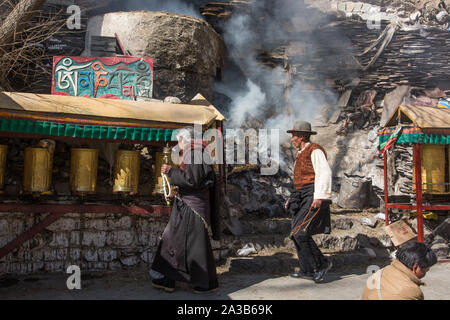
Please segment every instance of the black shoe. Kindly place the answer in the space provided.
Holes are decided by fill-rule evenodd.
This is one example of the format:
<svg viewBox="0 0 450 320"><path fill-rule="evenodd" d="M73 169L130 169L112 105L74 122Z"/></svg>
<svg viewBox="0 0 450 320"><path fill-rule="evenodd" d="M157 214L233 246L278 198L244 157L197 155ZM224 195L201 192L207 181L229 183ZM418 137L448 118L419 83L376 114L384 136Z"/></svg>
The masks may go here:
<svg viewBox="0 0 450 320"><path fill-rule="evenodd" d="M157 279L153 279L151 282L153 287L160 289L162 289L167 292L173 292L175 289L175 281L170 279L166 277L162 277L164 278Z"/></svg>
<svg viewBox="0 0 450 320"><path fill-rule="evenodd" d="M333 265L331 261L328 261L327 263L314 274L314 281L317 283L319 283L323 281L324 277L328 271L332 268Z"/></svg>
<svg viewBox="0 0 450 320"><path fill-rule="evenodd" d="M314 274L312 273L308 273L299 272L295 273L291 273L290 276L290 277L295 278L299 278L309 280L313 280L314 278Z"/></svg>
<svg viewBox="0 0 450 320"><path fill-rule="evenodd" d="M214 292L218 290L218 287L209 289L207 289L199 287L193 287L193 292L199 294L205 294Z"/></svg>

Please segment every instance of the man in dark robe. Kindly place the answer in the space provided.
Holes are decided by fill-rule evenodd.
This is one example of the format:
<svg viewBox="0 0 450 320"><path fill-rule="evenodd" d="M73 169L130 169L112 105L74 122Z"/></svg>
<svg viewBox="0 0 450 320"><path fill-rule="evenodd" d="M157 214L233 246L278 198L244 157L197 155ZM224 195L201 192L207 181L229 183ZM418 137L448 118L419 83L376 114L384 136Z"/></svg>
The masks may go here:
<svg viewBox="0 0 450 320"><path fill-rule="evenodd" d="M292 218L290 238L294 241L299 261L300 272L292 273L290 277L313 280L317 283L323 281L325 274L331 269L332 263L321 252L314 241L312 235L323 233L329 234L331 230L330 208L331 198L331 170L326 158L326 152L320 145L310 142L310 136L317 133L311 130L311 123L297 120L292 130L286 131L292 134L291 142L298 150L294 166L294 184L295 190L291 195L285 206Z"/></svg>
<svg viewBox="0 0 450 320"><path fill-rule="evenodd" d="M218 190L214 168L205 158L209 156L204 150L206 143L201 140L193 140L193 130L183 129L182 133L177 136L181 151L179 168L172 168L168 165L163 165L161 171L170 177L171 184L178 187L178 193L175 198L169 222L164 231L151 268L165 277L152 280L152 285L168 292L174 291L176 281L191 283L195 293L205 293L215 291L218 287L218 283L215 262L209 237L211 233L213 240L219 240Z"/></svg>

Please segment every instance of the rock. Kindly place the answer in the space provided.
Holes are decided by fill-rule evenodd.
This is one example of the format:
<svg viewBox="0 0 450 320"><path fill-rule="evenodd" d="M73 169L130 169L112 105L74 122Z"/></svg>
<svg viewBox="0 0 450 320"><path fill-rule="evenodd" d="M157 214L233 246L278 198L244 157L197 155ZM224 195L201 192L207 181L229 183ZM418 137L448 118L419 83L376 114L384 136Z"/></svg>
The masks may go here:
<svg viewBox="0 0 450 320"><path fill-rule="evenodd" d="M376 216L376 218L381 220L385 221L385 213L378 213Z"/></svg>
<svg viewBox="0 0 450 320"><path fill-rule="evenodd" d="M370 194L372 191L372 180L364 177L356 176L352 176L345 174L341 181L341 186L339 194L337 203L340 207L350 209L361 209L366 208L369 204L370 198Z"/></svg>
<svg viewBox="0 0 450 320"><path fill-rule="evenodd" d="M171 97L169 96L164 99L164 103L179 104L181 104L181 100L180 99L176 97Z"/></svg>
<svg viewBox="0 0 450 320"><path fill-rule="evenodd" d="M433 245L436 244L446 243L445 239L442 237L438 235L436 236L435 236L432 242Z"/></svg>
<svg viewBox="0 0 450 320"><path fill-rule="evenodd" d="M352 228L353 224L352 220L349 218L338 218L331 222L333 223L335 228L343 230L348 230Z"/></svg>
<svg viewBox="0 0 450 320"><path fill-rule="evenodd" d="M436 20L441 23L443 23L447 21L449 16L448 12L444 10L442 11L440 11L436 16Z"/></svg>
<svg viewBox="0 0 450 320"><path fill-rule="evenodd" d="M257 253L257 252L253 244L251 243L247 244L243 247L244 248L238 250L237 253L238 256L247 256L253 253Z"/></svg>
<svg viewBox="0 0 450 320"><path fill-rule="evenodd" d="M377 224L377 222L378 222L376 218L370 218L364 217L361 219L361 223L364 225L368 226L372 228L375 228Z"/></svg>
<svg viewBox="0 0 450 320"><path fill-rule="evenodd" d="M431 246L431 248L439 259L447 259L449 251L449 246L445 243L439 243Z"/></svg>
<svg viewBox="0 0 450 320"><path fill-rule="evenodd" d="M358 243L358 239L348 236L341 237L323 234L313 236L313 237L319 247L335 251L342 252L350 252L356 250Z"/></svg>
<svg viewBox="0 0 450 320"><path fill-rule="evenodd" d="M133 11L129 12L117 12L109 13L89 19L87 29L91 36L108 36L113 37L117 33L124 47L131 52L132 56L154 58L155 76L153 80L153 97L160 98L170 96L177 96L184 102L190 101L197 93L201 93L207 100L212 101L214 88L214 80L222 76L224 53L224 44L222 39L212 27L206 22L192 17L170 13L151 11Z"/></svg>
<svg viewBox="0 0 450 320"><path fill-rule="evenodd" d="M120 259L120 261L123 265L128 266L133 266L139 263L139 257L135 256L127 256L129 257L124 257Z"/></svg>
<svg viewBox="0 0 450 320"><path fill-rule="evenodd" d="M410 19L411 21L415 21L421 16L421 12L419 11L417 11L415 12L410 15Z"/></svg>
<svg viewBox="0 0 450 320"><path fill-rule="evenodd" d="M373 142L377 140L378 138L378 130L379 128L377 127L375 128L368 133L368 140L371 142Z"/></svg>

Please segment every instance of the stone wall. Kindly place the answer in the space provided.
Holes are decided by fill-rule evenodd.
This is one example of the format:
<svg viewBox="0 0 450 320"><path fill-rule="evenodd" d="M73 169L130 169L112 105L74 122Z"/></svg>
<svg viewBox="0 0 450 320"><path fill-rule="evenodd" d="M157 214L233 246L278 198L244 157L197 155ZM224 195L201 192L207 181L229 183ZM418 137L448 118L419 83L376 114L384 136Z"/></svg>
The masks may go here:
<svg viewBox="0 0 450 320"><path fill-rule="evenodd" d="M157 248L158 241L168 221L168 216L151 216L116 214L83 214L67 213L55 222L0 260L0 273L7 273L20 274L46 272L64 272L69 265L78 265L83 271L110 270L118 270L142 266L150 266ZM45 218L47 214L13 213L0 213L0 247L2 247ZM212 244L216 260L226 257L233 239L224 237L222 241L213 241Z"/></svg>

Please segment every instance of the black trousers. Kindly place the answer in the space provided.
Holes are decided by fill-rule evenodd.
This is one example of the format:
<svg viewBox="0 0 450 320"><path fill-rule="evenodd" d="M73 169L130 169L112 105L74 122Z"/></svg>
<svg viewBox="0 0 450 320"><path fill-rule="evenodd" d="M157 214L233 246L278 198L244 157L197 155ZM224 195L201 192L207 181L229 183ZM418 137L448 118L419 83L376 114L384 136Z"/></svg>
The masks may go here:
<svg viewBox="0 0 450 320"><path fill-rule="evenodd" d="M304 236L298 236L293 239L297 252L299 263L301 273L313 273L319 270L327 261L327 260L321 252L317 245L309 234Z"/></svg>

